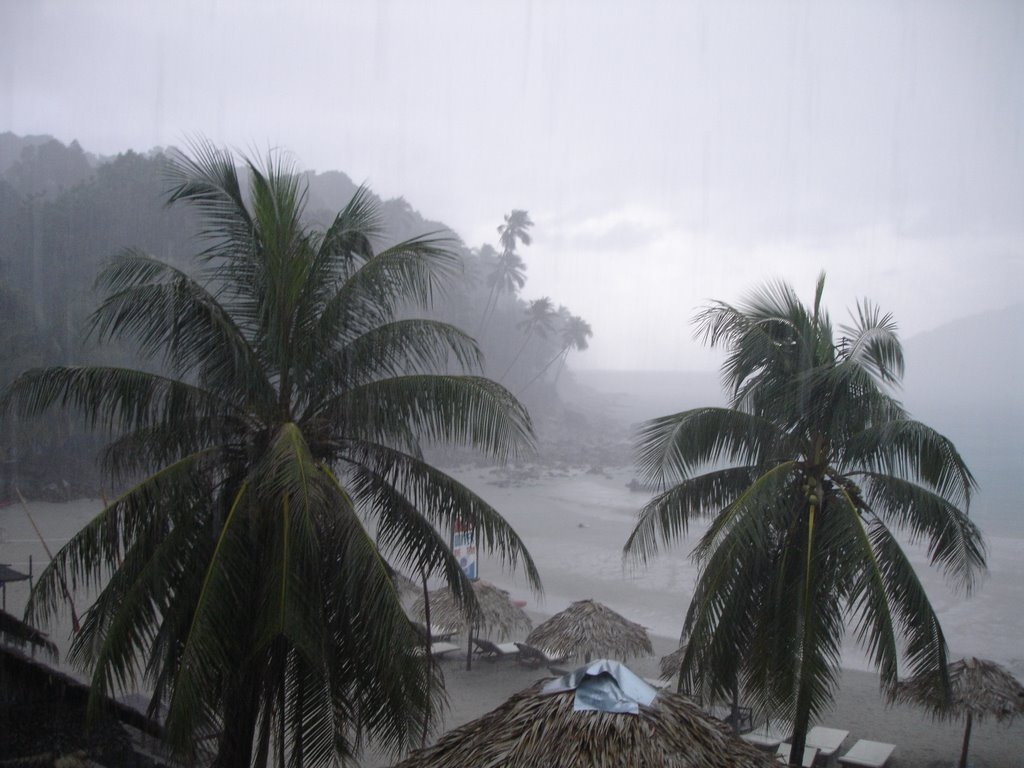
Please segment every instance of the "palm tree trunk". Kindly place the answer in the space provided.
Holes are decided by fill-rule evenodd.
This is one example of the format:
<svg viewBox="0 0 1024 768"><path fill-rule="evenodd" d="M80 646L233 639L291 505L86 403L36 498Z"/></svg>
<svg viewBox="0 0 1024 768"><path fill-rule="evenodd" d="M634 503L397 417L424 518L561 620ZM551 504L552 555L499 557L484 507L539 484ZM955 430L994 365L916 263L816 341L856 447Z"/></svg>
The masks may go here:
<svg viewBox="0 0 1024 768"><path fill-rule="evenodd" d="M259 730L258 744L255 758L253 764L254 768L265 768L268 762L270 738L272 724L268 722Z"/></svg>
<svg viewBox="0 0 1024 768"><path fill-rule="evenodd" d="M807 674L805 662L801 662L797 677L798 685L793 732L792 747L789 758L789 766L801 766L810 717L811 702L810 683L806 680ZM811 561L813 553L815 516L816 508L812 503L809 508L807 528L807 538L806 569L801 598L803 602L802 610L803 616L802 626L800 630L801 640L801 651L805 658L816 641L811 620L812 603L814 596L811 584Z"/></svg>
<svg viewBox="0 0 1024 768"><path fill-rule="evenodd" d="M740 731L739 714L738 682L734 682L732 689L731 718L731 722L733 733L738 736Z"/></svg>
<svg viewBox="0 0 1024 768"><path fill-rule="evenodd" d="M959 763L959 768L966 768L969 745L972 728L972 715L969 711L967 714L966 724L962 747L961 755Z"/></svg>
<svg viewBox="0 0 1024 768"><path fill-rule="evenodd" d="M278 760L279 768L286 768L285 753L286 730L285 713L286 704L285 699L285 675L282 673L282 678L278 693L279 740L278 747Z"/></svg>
<svg viewBox="0 0 1024 768"><path fill-rule="evenodd" d="M493 289L489 292L487 301L485 304L484 311L481 319L481 323L478 332L478 336L482 334L486 327L489 317L489 312L493 315L493 309L491 308L492 300L495 308L497 301L497 294L495 288L491 287Z"/></svg>
<svg viewBox="0 0 1024 768"><path fill-rule="evenodd" d="M430 688L432 677L431 628L430 604L426 571L422 569L421 574L424 603L424 618L426 627L425 640L425 653L427 677L425 687L424 719L422 732L421 747L425 747L428 733L431 714L431 693Z"/></svg>
<svg viewBox="0 0 1024 768"><path fill-rule="evenodd" d="M524 391L545 373L552 364L562 358L564 364L564 357L568 355L569 347L564 347L559 353L545 364L540 370L516 395L520 394Z"/></svg>
<svg viewBox="0 0 1024 768"><path fill-rule="evenodd" d="M523 343L512 360L497 382L501 383L511 370L519 359L529 342L532 336L532 331L527 333Z"/></svg>
<svg viewBox="0 0 1024 768"><path fill-rule="evenodd" d="M296 729L293 751L294 757L293 764L298 768L303 768L304 762L304 731L301 725ZM295 698L295 707L298 715L296 722L302 723L304 699L303 690L300 676L299 683L296 687Z"/></svg>
<svg viewBox="0 0 1024 768"><path fill-rule="evenodd" d="M245 667L236 678L227 697L223 721L223 730L217 755L213 764L213 768L233 768L237 766L247 766L252 763L253 737L258 718L259 700L259 682L258 675L254 673L251 664ZM266 728L272 727L268 720Z"/></svg>

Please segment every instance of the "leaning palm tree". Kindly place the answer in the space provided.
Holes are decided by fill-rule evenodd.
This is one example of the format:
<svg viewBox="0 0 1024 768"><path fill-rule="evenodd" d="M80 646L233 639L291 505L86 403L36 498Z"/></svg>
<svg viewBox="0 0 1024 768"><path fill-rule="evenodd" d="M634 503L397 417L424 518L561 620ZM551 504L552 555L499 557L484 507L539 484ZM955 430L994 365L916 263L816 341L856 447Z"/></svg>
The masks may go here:
<svg viewBox="0 0 1024 768"><path fill-rule="evenodd" d="M168 742L187 760L201 728L218 730L217 766L265 765L272 754L281 765L328 765L349 757L366 737L392 753L416 743L431 705L433 669L404 613L383 555L407 572L439 575L472 608L472 591L441 533L457 518L474 525L481 546L497 551L508 565L523 564L531 585L539 587L536 571L518 536L489 504L423 460L422 442L451 442L473 447L499 459L517 455L531 443L531 425L525 409L501 386L475 375L434 374L456 363L471 371L481 368L480 355L472 339L448 324L414 318L415 307L427 307L461 265L447 240L429 235L375 251L381 230L377 204L361 189L322 233L303 222L305 190L293 168L272 156L263 167L246 159L247 190L230 154L202 143L172 163L170 203L190 204L199 214L205 247L192 274L135 251L119 255L97 281L106 296L91 318L95 340L133 339L151 363L147 370L65 366L27 372L12 384L1 402L26 417L56 406L74 407L115 436L104 458L116 482L131 484L59 552L34 589L26 614L33 620L49 620L62 607L61 583L100 590L72 644L71 658L89 670L96 698L143 679L155 691L152 706L165 705Z"/></svg>
<svg viewBox="0 0 1024 768"><path fill-rule="evenodd" d="M538 372L517 394L522 394L529 386L542 377L547 370L556 362L560 363L553 378L556 384L570 351L585 351L589 345L589 340L593 333L591 326L581 317L577 315L571 315L565 307L560 307L558 315L563 318L560 334L562 346L558 353L547 362Z"/></svg>
<svg viewBox="0 0 1024 768"><path fill-rule="evenodd" d="M490 289L482 317L479 333L482 334L490 317L496 308L499 297L503 293L513 294L524 286L526 265L516 251L517 244L530 245L533 240L528 230L534 225L526 210L515 209L504 216L504 223L497 228L502 248L501 254L494 268L489 274L487 279Z"/></svg>
<svg viewBox="0 0 1024 768"><path fill-rule="evenodd" d="M528 211L520 209L514 209L504 216L504 223L497 228L500 237L503 253L515 252L518 243L529 246L533 240L528 230L534 225L529 216Z"/></svg>
<svg viewBox="0 0 1024 768"><path fill-rule="evenodd" d="M503 380L516 364L532 338L537 335L544 340L553 329L557 313L549 297L542 298L530 301L525 311L526 317L517 324L518 328L525 331L523 341L513 358L502 374L499 380Z"/></svg>
<svg viewBox="0 0 1024 768"><path fill-rule="evenodd" d="M520 256L512 250L502 254L494 264L493 269L488 273L487 280L489 287L489 293L481 319L480 334L484 331L497 306L500 296L507 293L513 295L526 284L526 265Z"/></svg>
<svg viewBox="0 0 1024 768"><path fill-rule="evenodd" d="M637 441L639 467L646 480L665 489L644 508L625 546L625 554L642 561L685 536L691 523L704 518L710 525L693 552L702 569L684 622L682 674L699 695L727 698L741 685L761 708L794 719L791 764L803 753L809 721L830 701L836 684L846 620L880 672L883 687L892 694L903 648L911 675L933 673L946 686L946 642L932 606L895 534L928 544L931 561L962 589L969 592L986 563L981 533L965 513L976 483L950 440L909 416L891 392L902 377L903 357L893 320L865 301L838 337L821 303L825 276L820 276L812 308L801 303L788 283L769 283L737 307L715 302L697 316L698 337L727 351L722 377L732 399L730 408L701 408L652 420L642 426Z"/></svg>

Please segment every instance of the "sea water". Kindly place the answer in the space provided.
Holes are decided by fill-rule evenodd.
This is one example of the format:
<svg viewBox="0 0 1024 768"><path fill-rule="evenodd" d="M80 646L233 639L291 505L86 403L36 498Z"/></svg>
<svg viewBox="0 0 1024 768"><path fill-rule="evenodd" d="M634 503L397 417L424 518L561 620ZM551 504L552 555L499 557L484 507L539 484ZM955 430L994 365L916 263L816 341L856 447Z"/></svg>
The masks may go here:
<svg viewBox="0 0 1024 768"><path fill-rule="evenodd" d="M543 594L532 594L521 569L509 572L496 557L483 555L479 564L481 577L510 590L515 598L526 600L529 609L552 615L576 600L593 598L662 637L678 638L699 571L689 554L705 527L696 524L684 541L663 550L645 564L623 559L623 547L649 494L629 491L627 484L634 475L626 469L595 473L579 469L557 474L541 471L540 478L518 486L503 485L502 474L493 470L467 467L451 473L492 505L511 523L533 558L542 579ZM909 555L939 617L953 657L976 656L1001 662L1024 679L1024 545L1022 537L987 534L989 572L970 597L951 588L934 568L929 567L927 553L920 547L908 547ZM0 561L27 573L31 556L36 577L48 558L33 525L33 521L53 553L102 508L100 500L81 500L62 504L33 502L24 507L17 503L0 508ZM7 611L20 616L28 596L27 582L7 585ZM72 631L68 610L49 629L52 638L66 651ZM851 639L844 648L844 666L868 670L870 666ZM74 602L79 617L88 606L90 596L78 594Z"/></svg>

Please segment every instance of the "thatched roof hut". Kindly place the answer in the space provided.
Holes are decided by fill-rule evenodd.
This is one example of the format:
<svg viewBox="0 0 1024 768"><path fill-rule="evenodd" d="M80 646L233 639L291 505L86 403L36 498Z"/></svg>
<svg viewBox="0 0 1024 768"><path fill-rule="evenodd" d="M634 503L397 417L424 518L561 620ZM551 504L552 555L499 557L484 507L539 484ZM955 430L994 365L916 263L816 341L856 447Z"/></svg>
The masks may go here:
<svg viewBox="0 0 1024 768"><path fill-rule="evenodd" d="M0 689L5 695L0 698L0 753L13 764L52 765L59 758L67 765L76 765L70 757L82 752L96 763L110 765L154 765L153 761L139 757L128 725L153 741L147 743L148 751L159 752L164 729L160 723L132 707L113 699L102 697L97 715L90 721L85 717L91 694L89 685L9 646L0 644Z"/></svg>
<svg viewBox="0 0 1024 768"><path fill-rule="evenodd" d="M511 600L508 592L484 581L475 581L472 586L480 609L473 633L485 636L496 634L499 641L509 638L519 631L529 631L532 627L532 622L527 614ZM457 633L466 630L466 617L460 604L450 589L444 588L429 593L430 605L430 624L447 632ZM421 596L414 604L413 611L420 620L425 621L424 601Z"/></svg>
<svg viewBox="0 0 1024 768"><path fill-rule="evenodd" d="M950 692L949 699L943 698L941 684L934 676L914 678L897 684L894 698L900 702L917 704L924 707L936 718L954 720L966 718L960 765L965 767L973 719L992 717L1001 722L1008 722L1024 712L1024 687L1006 670L996 662L971 657L951 663L947 668Z"/></svg>
<svg viewBox="0 0 1024 768"><path fill-rule="evenodd" d="M592 657L612 657L622 659L654 653L651 642L645 627L629 620L607 607L593 600L583 600L572 603L568 608L546 620L531 632L527 639L527 643L556 655Z"/></svg>
<svg viewBox="0 0 1024 768"><path fill-rule="evenodd" d="M491 768L611 768L641 766L653 768L768 768L776 765L773 758L731 734L727 727L707 715L681 695L652 689L616 662L599 661L559 679L539 682L515 695L491 712L444 735L436 744L414 754L394 768L459 768L485 765ZM591 690L586 697L580 696L591 680L597 680L607 694L609 672L589 673L602 665L614 665L630 675L620 686L620 675L613 675L619 693L610 697L620 709L624 701L634 704L634 713L589 708L596 698ZM544 692L553 685L556 692Z"/></svg>

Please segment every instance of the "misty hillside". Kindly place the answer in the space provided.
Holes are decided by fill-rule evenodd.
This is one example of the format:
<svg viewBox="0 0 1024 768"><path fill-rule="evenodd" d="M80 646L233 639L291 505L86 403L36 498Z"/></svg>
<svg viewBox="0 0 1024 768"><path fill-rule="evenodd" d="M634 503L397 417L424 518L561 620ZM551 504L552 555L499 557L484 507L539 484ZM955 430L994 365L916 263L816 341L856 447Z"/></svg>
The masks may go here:
<svg viewBox="0 0 1024 768"><path fill-rule="evenodd" d="M938 413L952 403L964 400L964 393L977 393L960 405L956 413L946 414L952 418L962 420L969 414L991 411L996 413L1021 415L1024 411L1024 394L1019 377L1015 375L1024 346L1024 303L963 318L905 340L906 374L904 384L906 404L912 409Z"/></svg>
<svg viewBox="0 0 1024 768"><path fill-rule="evenodd" d="M1024 351L1024 304L963 318L909 339L905 343L906 372L902 401L912 415L951 438L974 472L980 491L973 509L974 516L992 530L1024 536L1024 505L1021 501L1017 481L1024 473L1024 395L1019 373L1019 362Z"/></svg>
<svg viewBox="0 0 1024 768"><path fill-rule="evenodd" d="M96 345L87 335L89 316L101 296L92 288L99 273L112 257L128 248L148 253L188 272L196 267L194 256L203 248L191 210L166 204L170 158L162 149L97 158L72 141L68 146L47 136L21 137L0 133L0 343L0 387L29 368L71 364L94 364L158 368L161 361L141 359L133 348L117 344ZM593 420L578 409L567 410L556 389L558 378L571 367L570 352L587 347L590 327L553 296L529 302L519 295L530 275L514 247L519 280L498 282L506 253L487 243L471 249L443 223L427 220L403 197L383 200L369 191L382 213L377 249L430 232L447 239L446 247L460 258L462 268L445 294L438 296L429 317L450 323L475 337L481 349L484 375L504 385L526 404L535 420L541 459L606 464L610 461L604 419ZM55 415L30 425L6 425L0 436L0 500L11 491L15 479L29 493L45 488L54 497L96 492L99 481L92 467L99 438L89 435L84 426ZM308 189L305 217L323 230L348 203L359 188L346 173L302 173ZM494 211L495 231L506 215Z"/></svg>

